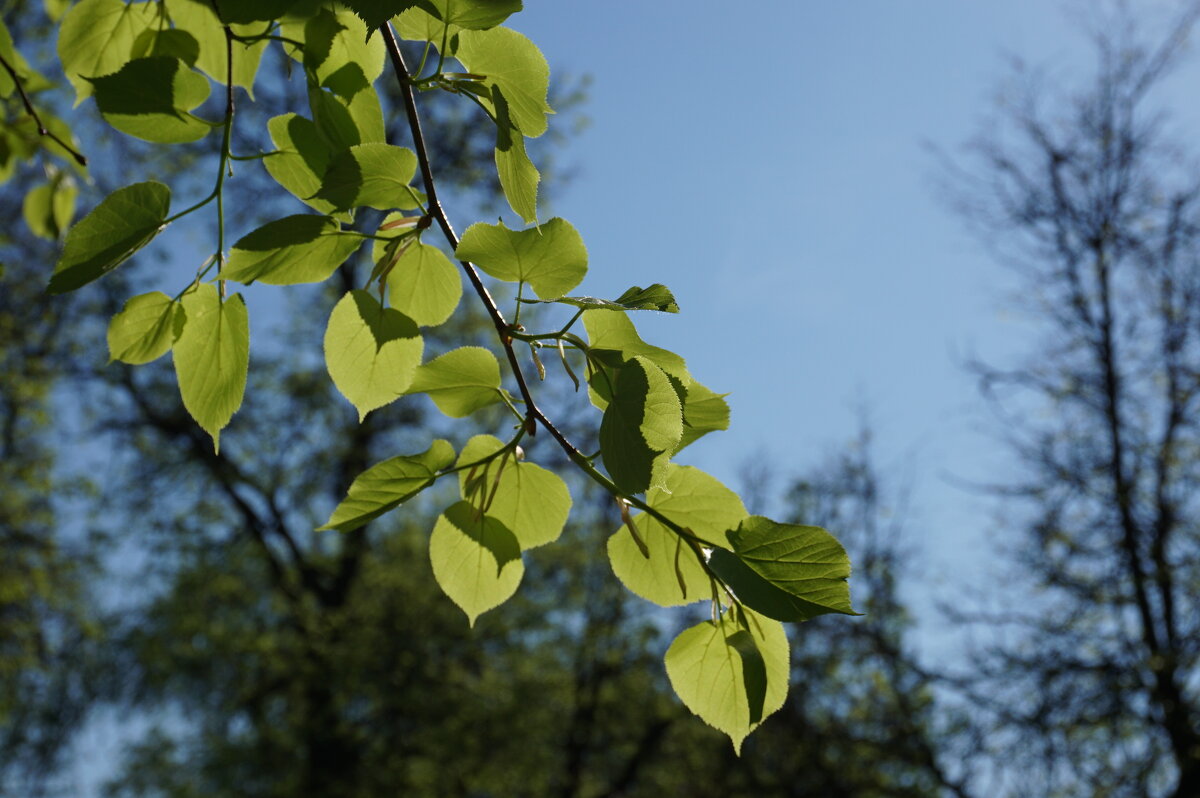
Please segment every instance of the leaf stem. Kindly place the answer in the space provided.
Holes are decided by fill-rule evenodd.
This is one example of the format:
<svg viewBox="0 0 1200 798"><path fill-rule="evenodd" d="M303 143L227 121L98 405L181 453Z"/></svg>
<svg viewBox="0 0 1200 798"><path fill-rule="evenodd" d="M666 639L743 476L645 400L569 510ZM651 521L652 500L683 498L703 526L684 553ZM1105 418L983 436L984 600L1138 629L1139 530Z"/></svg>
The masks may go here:
<svg viewBox="0 0 1200 798"><path fill-rule="evenodd" d="M0 65L7 71L14 83L24 106L36 125L40 136L47 137L67 151L80 166L87 167L88 162L85 156L47 128L31 101L26 92L22 80L13 67L4 57L0 54Z"/></svg>

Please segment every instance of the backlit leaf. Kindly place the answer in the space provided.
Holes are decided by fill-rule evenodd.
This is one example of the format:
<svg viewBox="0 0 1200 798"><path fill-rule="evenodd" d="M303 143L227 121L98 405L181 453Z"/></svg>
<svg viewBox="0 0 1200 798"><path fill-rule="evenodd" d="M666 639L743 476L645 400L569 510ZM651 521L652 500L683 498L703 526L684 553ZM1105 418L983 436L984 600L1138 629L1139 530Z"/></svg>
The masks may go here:
<svg viewBox="0 0 1200 798"><path fill-rule="evenodd" d="M465 501L505 525L515 535L522 551L553 542L560 536L569 514L571 499L566 484L555 474L535 464L516 460L509 453L501 467L501 457L473 469L459 471L460 490ZM457 459L460 466L477 461L501 449L504 443L489 434L472 437Z"/></svg>
<svg viewBox="0 0 1200 798"><path fill-rule="evenodd" d="M462 260L473 262L490 275L498 279L514 282L521 280L528 282L540 298L559 297L579 284L587 272L587 252L580 235L570 223L560 218L554 218L538 227L518 231L508 229L502 222L496 225L477 223L466 229L455 254Z"/></svg>
<svg viewBox="0 0 1200 798"><path fill-rule="evenodd" d="M454 55L470 73L485 75L489 83L499 87L509 105L509 113L513 121L523 134L530 137L538 137L547 130L546 114L554 113L547 101L550 68L540 50L526 37L512 29L500 27L481 31L463 30L458 35L458 47ZM482 99L485 105L493 106L490 96Z"/></svg>
<svg viewBox="0 0 1200 798"><path fill-rule="evenodd" d="M414 322L399 312L382 306L368 291L355 290L346 294L338 303L331 314L324 338L324 349L327 368L337 388L358 409L360 421L370 411L394 401L408 389L420 361L423 349L423 341Z"/></svg>
<svg viewBox="0 0 1200 798"><path fill-rule="evenodd" d="M336 212L333 204L316 196L332 156L329 146L312 121L296 114L290 113L272 118L267 125L275 151L263 159L264 167L277 182L296 197L322 213L329 214ZM349 220L349 215L342 214L343 220Z"/></svg>
<svg viewBox="0 0 1200 798"><path fill-rule="evenodd" d="M672 687L686 706L708 724L729 736L736 752L740 753L741 743L765 718L782 707L787 695L789 664L789 646L781 624L748 612L745 625L734 621L734 611L728 611L715 623L707 621L684 631L673 642L665 656L666 669Z"/></svg>
<svg viewBox="0 0 1200 798"><path fill-rule="evenodd" d="M387 275L388 294L390 306L407 315L420 326L437 326L448 320L462 297L462 282L458 267L437 247L419 242L414 242L407 246ZM377 261L384 256L385 242L375 241L374 256Z"/></svg>
<svg viewBox="0 0 1200 798"><path fill-rule="evenodd" d="M615 387L615 395L604 412L599 432L599 438L604 464L613 480L622 491L629 494L641 493L664 483L668 454L674 450L682 436L682 411L678 397L666 374L647 358L635 357L620 370Z"/></svg>
<svg viewBox="0 0 1200 798"><path fill-rule="evenodd" d="M329 217L306 214L300 214L273 221L244 236L235 244L220 277L248 284L255 281L276 285L323 282L361 245L361 238L339 234L340 225Z"/></svg>
<svg viewBox="0 0 1200 798"><path fill-rule="evenodd" d="M447 596L466 613L472 626L479 615L501 604L515 593L524 572L519 543L513 533L501 522L489 516L480 514L468 502L458 502L450 507L438 518L429 542L430 559L436 580Z"/></svg>
<svg viewBox="0 0 1200 798"><path fill-rule="evenodd" d="M92 80L97 106L105 120L116 129L143 140L160 143L184 143L200 139L214 128L211 124L187 112L202 104L210 92L210 81L175 58L151 57L135 59L124 65L117 73Z"/></svg>
<svg viewBox="0 0 1200 798"><path fill-rule="evenodd" d="M59 28L57 50L65 75L76 90L76 106L93 93L92 83L87 79L115 73L131 59L132 48L137 36L154 25L157 18L157 5L152 2L138 2L128 3L123 0L84 0L68 10Z"/></svg>
<svg viewBox="0 0 1200 798"><path fill-rule="evenodd" d="M184 327L173 347L173 359L183 404L193 418L213 439L215 449L219 450L219 434L242 403L248 370L249 350L248 313L242 297L236 294L222 302L215 285L203 282L184 295L181 300L186 316Z"/></svg>
<svg viewBox="0 0 1200 798"><path fill-rule="evenodd" d="M129 299L120 312L113 317L107 331L107 341L111 360L116 360L135 365L151 362L169 351L183 330L186 316L182 305L158 291L135 296Z"/></svg>
<svg viewBox="0 0 1200 798"><path fill-rule="evenodd" d="M449 466L454 461L454 449L446 440L435 440L426 452L416 455L393 457L371 467L357 476L349 488L346 498L336 507L326 524L320 530L352 531L395 508L433 483L439 471Z"/></svg>
<svg viewBox="0 0 1200 798"><path fill-rule="evenodd" d="M493 353L481 347L468 346L452 350L419 367L409 387L409 393L427 393L442 413L452 417L464 417L481 408L500 401L499 391L500 381L499 365Z"/></svg>
<svg viewBox="0 0 1200 798"><path fill-rule="evenodd" d="M419 208L424 199L422 194L410 186L417 164L415 155L410 149L381 143L367 143L350 147L332 158L324 175L316 198L326 200L338 210L347 210L354 207L370 207L382 210Z"/></svg>
<svg viewBox="0 0 1200 798"><path fill-rule="evenodd" d="M151 181L120 188L111 194L68 232L63 252L58 261L48 287L49 293L57 294L76 289L98 278L127 259L157 235L169 212L170 192L167 186Z"/></svg>

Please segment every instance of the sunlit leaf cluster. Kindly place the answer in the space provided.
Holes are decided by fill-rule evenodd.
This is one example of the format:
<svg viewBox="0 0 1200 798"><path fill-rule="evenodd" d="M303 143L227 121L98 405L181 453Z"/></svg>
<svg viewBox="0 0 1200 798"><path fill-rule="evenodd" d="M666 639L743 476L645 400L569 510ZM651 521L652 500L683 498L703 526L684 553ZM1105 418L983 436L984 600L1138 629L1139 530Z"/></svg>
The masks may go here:
<svg viewBox="0 0 1200 798"><path fill-rule="evenodd" d="M399 452L359 474L323 528L331 535L358 529L453 474L458 493L429 530L429 561L436 580L471 623L515 594L524 576L524 552L560 540L573 503L563 475L526 459L523 444L536 435L552 438L573 467L611 493L613 532L606 549L614 573L630 591L665 608L706 601L710 618L682 632L666 653L667 675L685 705L740 746L747 734L782 705L788 684L788 644L783 625L827 613L851 614L846 552L826 530L750 516L739 497L709 474L675 461L687 445L730 424L726 398L695 380L681 356L643 341L634 322L639 312L680 312L671 290L648 280L611 299L574 294L592 267L583 238L570 222L538 213L539 179L525 144L548 130L550 70L536 44L506 24L521 0L347 0L345 5L315 0L83 0L69 7L59 25L58 54L76 104L89 103L117 131L155 144L182 147L220 136L210 194L174 202L170 186L148 179L118 188L72 226L81 157L66 125L29 105L4 132L0 178L16 159L45 159L48 181L28 191L24 218L34 234L62 240L62 254L48 275L48 291L57 294L81 289L136 256L169 226L190 215L216 213L217 235L208 257L169 295L158 290L131 296L108 326L109 358L138 366L171 354L184 407L216 444L243 401L251 359L249 314L239 286L319 283L366 257L374 267L334 304L326 322L323 352L330 380L362 418L383 407L425 396L450 419L467 419L488 407L512 414L502 435L476 435L458 450L446 440L431 440L424 452ZM456 234L442 206L420 128L420 94L447 92L495 124L495 174L520 227L481 221ZM267 122L271 150L255 156L281 189L307 208L248 230L224 214L224 198L237 187L229 169L239 104L252 102L260 64L273 57L304 73L307 103ZM586 453L538 406L534 390L545 380L562 380L579 392L572 420L589 419L600 450ZM483 308L497 332L491 349L466 341L446 352L425 347L427 331L453 319L466 300ZM0 28L0 98L33 97L53 86L32 71ZM379 82L393 81L404 101L408 146L387 140ZM552 330L529 330L520 321L523 309L558 308L569 320ZM488 287L508 283L515 301L507 317ZM407 62L397 35L424 53L418 64Z"/></svg>

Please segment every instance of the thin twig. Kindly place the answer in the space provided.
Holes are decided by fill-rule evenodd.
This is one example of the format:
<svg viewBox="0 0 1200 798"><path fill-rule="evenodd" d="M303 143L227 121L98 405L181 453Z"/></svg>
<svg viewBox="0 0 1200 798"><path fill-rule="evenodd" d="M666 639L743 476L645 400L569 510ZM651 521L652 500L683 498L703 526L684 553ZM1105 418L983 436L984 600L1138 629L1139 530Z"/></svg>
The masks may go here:
<svg viewBox="0 0 1200 798"><path fill-rule="evenodd" d="M21 79L13 67L1 54L0 63L12 78L25 107L37 126L39 135L51 139L67 151L80 166L86 167L88 163L87 158L47 128L26 93Z"/></svg>

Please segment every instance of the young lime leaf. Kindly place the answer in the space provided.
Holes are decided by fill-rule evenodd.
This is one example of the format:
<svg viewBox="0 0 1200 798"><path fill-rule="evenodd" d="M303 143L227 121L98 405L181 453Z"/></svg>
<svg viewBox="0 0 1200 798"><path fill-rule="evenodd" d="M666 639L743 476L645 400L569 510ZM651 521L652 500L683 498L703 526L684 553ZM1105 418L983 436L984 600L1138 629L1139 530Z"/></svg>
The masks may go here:
<svg viewBox="0 0 1200 798"><path fill-rule="evenodd" d="M427 393L442 413L455 418L467 416L479 409L499 401L500 376L499 365L493 353L481 347L467 346L452 350L419 367L408 389L410 393Z"/></svg>
<svg viewBox="0 0 1200 798"><path fill-rule="evenodd" d="M302 21L284 22L281 28L285 37L303 41L305 46L302 52L289 48L289 54L300 59L316 84L326 86L330 78L346 71L357 72L367 87L382 75L386 54L382 39L368 36L367 28L359 18L343 9L321 8L313 15Z"/></svg>
<svg viewBox="0 0 1200 798"><path fill-rule="evenodd" d="M714 551L711 564L737 595L750 606L779 620L802 621L827 613L858 614L852 609L847 581L850 571L849 558L840 543L823 528L778 523L761 516L751 516L727 534L734 553Z"/></svg>
<svg viewBox="0 0 1200 798"><path fill-rule="evenodd" d="M470 73L486 75L489 83L499 87L508 103L511 119L524 135L536 138L547 130L546 114L554 113L547 101L550 68L540 50L525 36L506 27L480 31L464 30L458 34L458 47L454 55ZM495 109L490 97L484 96L480 101L495 115Z"/></svg>
<svg viewBox="0 0 1200 798"><path fill-rule="evenodd" d="M618 352L625 358L640 356L647 358L686 387L692 381L683 358L673 352L648 344L641 339L626 313L584 313L583 322L588 335L590 346L595 350L608 350Z"/></svg>
<svg viewBox="0 0 1200 798"><path fill-rule="evenodd" d="M63 252L58 261L47 290L53 295L73 290L97 279L126 260L158 234L169 212L170 189L161 183L151 181L131 185L114 191L68 232Z"/></svg>
<svg viewBox="0 0 1200 798"><path fill-rule="evenodd" d="M724 398L727 394L718 394L696 381L693 381L686 386L686 395L683 408L684 424L683 434L676 453L710 432L728 429L730 416L729 406Z"/></svg>
<svg viewBox="0 0 1200 798"><path fill-rule="evenodd" d="M128 3L121 0L84 0L68 10L59 28L57 52L66 77L76 90L76 106L93 93L92 84L88 79L114 73L130 60L132 48L138 35L152 27L156 21L158 8L155 3Z"/></svg>
<svg viewBox="0 0 1200 798"><path fill-rule="evenodd" d="M387 276L388 294L390 306L407 315L420 326L437 326L448 320L462 297L462 281L458 269L439 248L415 241L406 248ZM377 262L383 256L386 242L376 240L374 244L374 257Z"/></svg>
<svg viewBox="0 0 1200 798"><path fill-rule="evenodd" d="M346 6L359 16L368 28L372 30L379 27L391 18L400 14L409 8L420 6L433 13L434 9L428 0L344 0Z"/></svg>
<svg viewBox="0 0 1200 798"><path fill-rule="evenodd" d="M174 32L185 32L194 38L198 45L198 54L190 64L223 86L227 79L227 44L222 23L215 13L210 0L169 0L168 7L171 19L176 27ZM249 44L233 41L233 85L243 88L253 98L253 86L262 54L266 48L268 42L264 40ZM260 23L248 25L233 25L232 30L237 35L255 35L264 32L265 26Z"/></svg>
<svg viewBox="0 0 1200 798"><path fill-rule="evenodd" d="M661 284L653 284L644 289L634 285L615 300L609 300L586 296L570 297L562 297L547 300L523 298L522 302L533 303L555 303L568 305L587 310L606 310L622 312L641 310L652 310L673 313L678 313L679 309L669 289Z"/></svg>
<svg viewBox="0 0 1200 798"><path fill-rule="evenodd" d="M257 281L273 285L286 285L323 282L363 243L359 237L339 235L340 225L330 217L305 214L298 214L270 222L246 235L236 242L219 277L248 284Z"/></svg>
<svg viewBox="0 0 1200 798"><path fill-rule="evenodd" d="M423 349L423 341L414 322L399 312L382 306L367 290L353 290L342 298L331 313L324 340L325 357L328 371L338 389L358 409L360 421L369 412L395 400L406 391L420 362Z"/></svg>
<svg viewBox="0 0 1200 798"><path fill-rule="evenodd" d="M239 294L222 301L214 284L201 283L181 298L187 320L173 347L174 365L184 406L199 425L213 438L215 450L219 451L219 433L242 403L248 370L249 350L248 314L244 301Z"/></svg>
<svg viewBox="0 0 1200 798"><path fill-rule="evenodd" d="M444 22L460 28L479 30L492 28L502 23L512 14L522 10L522 0L429 0L435 11L438 18Z"/></svg>
<svg viewBox="0 0 1200 798"><path fill-rule="evenodd" d="M541 298L559 297L579 284L587 272L587 251L577 230L566 220L554 218L538 227L518 231L508 229L502 222L496 225L477 223L470 226L464 233L456 252L457 258L475 263L492 277L511 282L526 281Z"/></svg>
<svg viewBox="0 0 1200 798"><path fill-rule="evenodd" d="M395 508L432 484L439 471L449 466L454 461L454 449L446 440L437 439L426 452L417 455L393 457L371 467L357 476L349 488L346 498L335 508L326 524L318 529L349 532Z"/></svg>
<svg viewBox="0 0 1200 798"><path fill-rule="evenodd" d="M515 593L524 572L519 543L513 533L501 522L489 516L481 514L468 502L458 502L450 507L438 518L429 542L429 552L435 578L446 595L465 612L472 627L480 614L501 604Z"/></svg>
<svg viewBox="0 0 1200 798"><path fill-rule="evenodd" d="M507 102L498 86L494 86L492 94L496 112L497 138L495 157L499 181L507 200L514 211L527 223L535 223L537 219L537 194L540 174L526 153L524 137L511 121Z"/></svg>
<svg viewBox="0 0 1200 798"><path fill-rule="evenodd" d="M27 193L23 202L23 215L30 230L39 237L51 240L60 238L69 225L74 213L75 201L78 191L73 181L69 179L62 179L62 172L59 177L48 183L36 187Z"/></svg>
<svg viewBox="0 0 1200 798"><path fill-rule="evenodd" d="M356 207L370 207L382 210L418 208L424 203L424 195L409 185L417 165L415 154L407 148L379 143L367 143L350 147L332 158L322 180L322 185L316 196L327 201L340 211Z"/></svg>
<svg viewBox="0 0 1200 798"><path fill-rule="evenodd" d="M353 146L364 143L384 143L385 131L382 110L378 96L373 90L357 92L350 100L333 92L310 86L308 93L310 107L317 130L322 139L332 152L339 153Z"/></svg>
<svg viewBox="0 0 1200 798"><path fill-rule="evenodd" d="M116 360L135 365L149 363L169 351L182 332L186 316L182 305L174 301L161 292L155 291L130 298L119 313L114 316L108 327L107 340L111 361Z"/></svg>
<svg viewBox="0 0 1200 798"><path fill-rule="evenodd" d="M247 23L268 21L277 19L287 13L300 0L215 0L222 21L226 23Z"/></svg>
<svg viewBox="0 0 1200 798"><path fill-rule="evenodd" d="M738 624L732 616L743 613L730 610L716 622L707 621L684 631L673 642L665 656L666 670L673 689L687 707L708 724L729 736L736 752L740 754L741 743L765 718L783 706L787 693L789 669L789 647L781 623L746 612L746 624Z"/></svg>
<svg viewBox="0 0 1200 798"><path fill-rule="evenodd" d="M144 30L134 42L131 54L133 58L156 57L168 57L178 59L189 67L195 67L200 51L200 45L196 38L185 30L168 28L159 29Z"/></svg>
<svg viewBox="0 0 1200 798"><path fill-rule="evenodd" d="M653 516L643 513L634 517L633 523L650 554L648 558L641 553L629 530L622 526L608 539L607 550L613 572L628 589L645 599L664 606L674 606L711 598L709 580L691 548L685 543L679 546L679 537ZM652 508L706 542L728 545L724 536L748 515L739 497L719 481L697 468L669 464L664 484L647 492L646 501Z"/></svg>
<svg viewBox="0 0 1200 798"><path fill-rule="evenodd" d="M275 151L263 159L264 168L284 188L305 203L324 214L331 214L335 212L333 204L315 196L320 189L322 180L332 156L330 149L312 121L296 114L290 113L272 118L268 123L268 128ZM342 221L349 221L349 214L341 214L337 217Z"/></svg>
<svg viewBox="0 0 1200 798"><path fill-rule="evenodd" d="M161 143L184 143L198 140L214 129L212 124L187 112L204 103L210 92L210 81L175 58L151 57L132 60L112 75L91 79L98 108L105 120L117 130L146 141Z"/></svg>
<svg viewBox="0 0 1200 798"><path fill-rule="evenodd" d="M674 450L682 436L682 409L677 395L666 374L647 358L635 357L623 366L617 378L614 395L604 413L599 432L599 438L604 464L614 482L627 494L641 493L664 482L669 454Z"/></svg>
<svg viewBox="0 0 1200 798"><path fill-rule="evenodd" d="M459 27L444 22L424 7L414 6L401 14L393 21L399 36L405 40L414 41L429 42L440 51L444 48L444 55L453 56L456 46L456 34L460 31Z"/></svg>
<svg viewBox="0 0 1200 798"><path fill-rule="evenodd" d="M460 489L463 498L478 510L499 521L512 531L523 551L553 542L558 539L565 525L572 502L566 483L555 474L535 464L516 460L509 455L502 468L500 457L483 466L459 472ZM491 435L479 435L470 439L458 458L459 466L477 461L501 449L504 443ZM481 490L469 492L467 482L472 478L480 480Z"/></svg>

